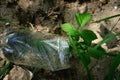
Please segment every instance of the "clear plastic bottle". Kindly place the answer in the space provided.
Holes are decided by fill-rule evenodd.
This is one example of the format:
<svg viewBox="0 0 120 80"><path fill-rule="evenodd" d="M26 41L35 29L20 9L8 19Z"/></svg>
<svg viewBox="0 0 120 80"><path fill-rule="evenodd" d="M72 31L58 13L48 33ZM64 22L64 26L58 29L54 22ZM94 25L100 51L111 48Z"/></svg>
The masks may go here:
<svg viewBox="0 0 120 80"><path fill-rule="evenodd" d="M31 34L20 32L14 32L16 33L11 33L6 35L2 40L3 40L3 48L2 48L4 56L10 61L16 64L23 65L25 65L38 68L51 69L49 70L55 71L68 68L70 67L69 63L69 59L71 54L70 55L68 40L66 38L52 35L51 34L35 33Z"/></svg>

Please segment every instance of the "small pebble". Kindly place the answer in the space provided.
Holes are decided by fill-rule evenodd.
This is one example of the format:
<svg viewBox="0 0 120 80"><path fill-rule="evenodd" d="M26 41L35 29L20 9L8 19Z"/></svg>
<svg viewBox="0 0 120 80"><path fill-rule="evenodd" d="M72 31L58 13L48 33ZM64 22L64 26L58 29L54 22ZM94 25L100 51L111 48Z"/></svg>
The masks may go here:
<svg viewBox="0 0 120 80"><path fill-rule="evenodd" d="M119 8L118 7L116 4L114 7L115 10Z"/></svg>
<svg viewBox="0 0 120 80"><path fill-rule="evenodd" d="M115 10L119 8L120 6L120 2L115 2L114 4L114 8Z"/></svg>

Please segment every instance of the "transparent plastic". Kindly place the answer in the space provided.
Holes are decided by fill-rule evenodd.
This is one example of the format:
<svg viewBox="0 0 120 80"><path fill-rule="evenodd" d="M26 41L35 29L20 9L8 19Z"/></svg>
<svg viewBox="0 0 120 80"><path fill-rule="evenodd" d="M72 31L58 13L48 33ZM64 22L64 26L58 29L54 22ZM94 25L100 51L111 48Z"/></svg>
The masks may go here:
<svg viewBox="0 0 120 80"><path fill-rule="evenodd" d="M69 50L69 46L68 41L66 38L62 37L55 36L49 35L45 35L41 33L37 34L33 34L17 33L11 33L4 37L3 40L4 45L2 49L3 51L4 56L9 60L14 63L17 64L29 66L39 68L49 69L53 71L55 71L69 68L70 67L69 63L69 59L71 55ZM44 35L44 39L43 37ZM50 38L47 38L48 37Z"/></svg>

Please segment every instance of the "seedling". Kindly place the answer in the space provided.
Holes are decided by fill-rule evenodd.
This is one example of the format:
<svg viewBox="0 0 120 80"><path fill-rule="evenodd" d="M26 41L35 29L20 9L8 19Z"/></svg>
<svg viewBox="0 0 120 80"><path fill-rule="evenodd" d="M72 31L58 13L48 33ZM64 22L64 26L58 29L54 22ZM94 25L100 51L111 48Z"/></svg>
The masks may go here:
<svg viewBox="0 0 120 80"><path fill-rule="evenodd" d="M73 26L71 23L65 23L61 25L62 30L67 33L68 37L69 37L69 41L70 45L74 51L76 51L80 59L84 65L84 66L86 69L88 76L89 80L93 80L91 75L90 70L88 67L88 66L90 63L90 57L96 58L97 59L105 55L109 55L111 56L110 54L106 53L107 52L103 49L102 49L101 45L109 41L119 35L120 35L120 33L114 34L110 36L109 37L109 33L101 42L94 46L92 46L92 41L96 39L97 39L97 38L96 34L92 31L87 29L79 29L85 26L90 20L93 17L88 13L81 14L77 13L76 15L75 13L75 17L78 24L78 27ZM116 15L111 17L106 18L96 21L97 22L103 21L109 19L113 18L119 15ZM114 67L112 67L112 69L116 68L116 66ZM112 75L110 71L109 75ZM113 62L117 61L115 60L113 60ZM114 66L114 62L113 64Z"/></svg>

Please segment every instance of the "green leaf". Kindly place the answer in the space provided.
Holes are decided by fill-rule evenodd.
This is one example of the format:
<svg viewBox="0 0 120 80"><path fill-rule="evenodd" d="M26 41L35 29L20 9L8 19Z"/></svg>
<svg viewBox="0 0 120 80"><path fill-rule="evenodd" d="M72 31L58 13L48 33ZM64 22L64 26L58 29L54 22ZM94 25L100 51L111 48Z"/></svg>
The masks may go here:
<svg viewBox="0 0 120 80"><path fill-rule="evenodd" d="M80 32L80 36L82 37L85 42L85 43L90 44L91 44L92 41L96 39L97 39L97 36L96 35L93 31L85 29Z"/></svg>
<svg viewBox="0 0 120 80"><path fill-rule="evenodd" d="M89 13L84 13L82 14L78 13L74 15L76 16L75 17L77 22L80 27L86 26L84 25L87 24L92 17Z"/></svg>
<svg viewBox="0 0 120 80"><path fill-rule="evenodd" d="M78 36L79 33L77 29L70 23L66 23L61 25L62 30L66 32L69 36Z"/></svg>
<svg viewBox="0 0 120 80"><path fill-rule="evenodd" d="M113 80L116 68L117 68L120 63L120 52L112 61L111 66L110 66L108 74L105 80Z"/></svg>
<svg viewBox="0 0 120 80"><path fill-rule="evenodd" d="M97 59L105 55L107 53L103 50L101 50L94 48L89 47L88 50L88 54L92 57L97 58Z"/></svg>

